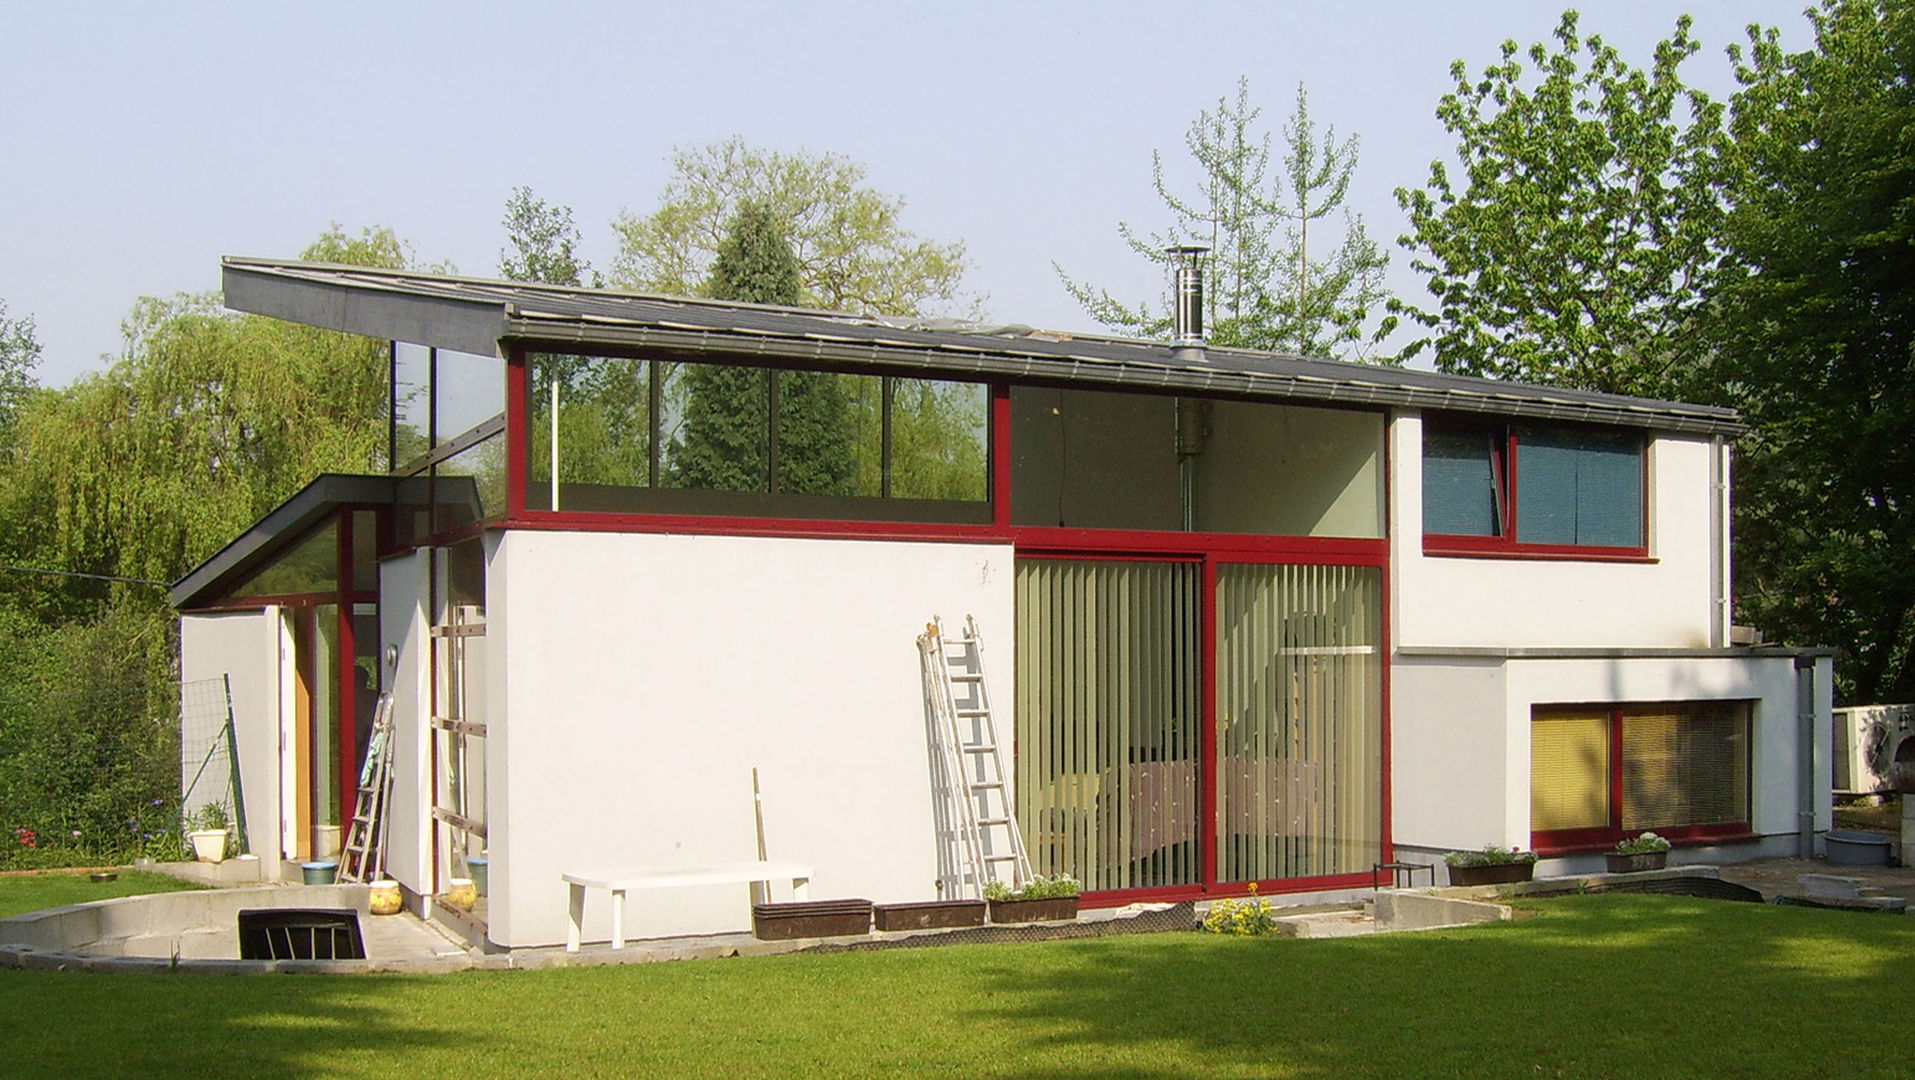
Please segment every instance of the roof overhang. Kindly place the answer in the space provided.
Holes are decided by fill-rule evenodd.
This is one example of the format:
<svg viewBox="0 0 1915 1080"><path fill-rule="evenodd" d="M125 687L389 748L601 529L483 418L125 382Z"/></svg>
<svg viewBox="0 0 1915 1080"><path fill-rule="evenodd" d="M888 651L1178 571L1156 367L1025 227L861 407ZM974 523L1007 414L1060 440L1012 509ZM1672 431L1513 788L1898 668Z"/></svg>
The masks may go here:
<svg viewBox="0 0 1915 1080"><path fill-rule="evenodd" d="M173 585L169 596L176 611L201 607L217 598L221 591L258 568L286 545L346 505L383 505L393 503L399 482L392 477L337 474L323 474L275 508L242 534Z"/></svg>
<svg viewBox="0 0 1915 1080"><path fill-rule="evenodd" d="M972 327L941 320L914 320L338 265L229 257L224 262L226 304L238 310L369 336L491 356L513 346L552 351L605 351L713 361L816 365L844 369L1123 388L1377 408L1403 408L1503 417L1619 425L1686 434L1735 434L1745 429L1733 409L1216 347L1193 354L1161 342L1037 331L1023 326Z"/></svg>

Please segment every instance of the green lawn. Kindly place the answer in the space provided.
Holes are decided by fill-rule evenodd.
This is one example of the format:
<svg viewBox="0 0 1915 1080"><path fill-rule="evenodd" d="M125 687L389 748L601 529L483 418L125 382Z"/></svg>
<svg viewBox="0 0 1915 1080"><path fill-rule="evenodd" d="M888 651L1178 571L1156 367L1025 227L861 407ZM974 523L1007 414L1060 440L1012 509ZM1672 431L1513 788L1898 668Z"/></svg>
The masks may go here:
<svg viewBox="0 0 1915 1080"><path fill-rule="evenodd" d="M164 874L120 872L117 880L109 882L93 882L86 873L65 873L54 871L0 877L0 918L53 907L123 896L194 889L198 886Z"/></svg>
<svg viewBox="0 0 1915 1080"><path fill-rule="evenodd" d="M456 976L98 976L0 971L0 1074L24 1076L458 1077L707 1077L898 1076L1076 1078L1504 1076L1905 1077L1910 1059L1897 1018L1915 1006L1915 921L1905 918L1662 897L1588 896L1533 903L1515 924L1345 940L1233 939L1187 933L1012 946L976 946Z"/></svg>

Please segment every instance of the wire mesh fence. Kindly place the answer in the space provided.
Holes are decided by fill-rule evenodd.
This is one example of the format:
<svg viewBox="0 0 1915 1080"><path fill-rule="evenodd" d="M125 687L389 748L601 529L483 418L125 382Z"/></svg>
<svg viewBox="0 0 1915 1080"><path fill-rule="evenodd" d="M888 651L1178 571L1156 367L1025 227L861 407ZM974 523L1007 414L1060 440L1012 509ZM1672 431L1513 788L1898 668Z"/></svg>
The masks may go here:
<svg viewBox="0 0 1915 1080"><path fill-rule="evenodd" d="M240 851L244 854L246 830L229 678L222 677L180 683L180 808L183 830L229 830L236 836Z"/></svg>

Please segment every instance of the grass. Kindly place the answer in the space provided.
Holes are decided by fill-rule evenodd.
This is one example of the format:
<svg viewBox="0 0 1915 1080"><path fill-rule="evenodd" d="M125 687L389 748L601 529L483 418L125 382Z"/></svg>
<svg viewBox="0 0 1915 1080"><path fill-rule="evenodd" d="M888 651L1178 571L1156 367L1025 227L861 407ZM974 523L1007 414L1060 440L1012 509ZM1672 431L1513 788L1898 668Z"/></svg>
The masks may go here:
<svg viewBox="0 0 1915 1080"><path fill-rule="evenodd" d="M1889 1020L1915 1005L1908 961L1915 952L1915 922L1902 918L1665 897L1591 895L1529 904L1518 922L1468 929L1341 940L1240 939L1198 934L1169 934L1015 946L976 946L454 976L271 977L86 975L0 972L0 1046L8 1076L333 1077L627 1076L1080 1078L1287 1077L1906 1077L1907 1053Z"/></svg>
<svg viewBox="0 0 1915 1080"><path fill-rule="evenodd" d="M48 908L124 896L194 889L200 886L166 875L135 872L120 872L117 880L109 882L92 882L86 873L47 871L0 876L0 919Z"/></svg>

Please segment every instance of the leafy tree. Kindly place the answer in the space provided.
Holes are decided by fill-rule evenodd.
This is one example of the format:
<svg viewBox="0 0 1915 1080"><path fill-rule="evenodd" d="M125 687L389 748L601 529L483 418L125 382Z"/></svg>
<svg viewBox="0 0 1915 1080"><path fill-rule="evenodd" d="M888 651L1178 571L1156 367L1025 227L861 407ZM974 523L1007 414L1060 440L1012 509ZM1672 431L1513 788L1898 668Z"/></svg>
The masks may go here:
<svg viewBox="0 0 1915 1080"><path fill-rule="evenodd" d="M710 274L733 217L745 203L761 202L785 227L787 241L800 269L797 304L864 313L917 315L939 305L964 305L960 290L965 261L962 243L942 244L917 238L900 225L904 201L866 186L864 166L838 155L789 154L753 148L736 139L673 152L673 175L662 192L658 208L644 217L623 211L614 222L620 245L610 279L621 287L681 295L694 295Z"/></svg>
<svg viewBox="0 0 1915 1080"><path fill-rule="evenodd" d="M301 253L301 259L358 266L392 269L422 269L446 273L455 272L450 263L442 262L421 265L417 262L411 245L397 236L390 228L375 226L363 227L357 236L349 235L338 222L332 222L314 242Z"/></svg>
<svg viewBox="0 0 1915 1080"><path fill-rule="evenodd" d="M511 250L501 250L499 273L507 279L557 285L582 286L589 280L594 288L600 284L599 276L576 251L581 240L569 206L549 205L535 196L529 186L514 187L507 201L503 223Z"/></svg>
<svg viewBox="0 0 1915 1080"><path fill-rule="evenodd" d="M40 359L41 347L35 336L35 325L31 316L9 320L5 302L0 299L0 442L8 439L20 408L35 385L34 372Z"/></svg>
<svg viewBox="0 0 1915 1080"><path fill-rule="evenodd" d="M1909 368L1915 345L1915 162L1915 8L1886 0L1829 1L1811 14L1816 47L1785 54L1774 32L1752 32L1748 54L1734 50L1742 89L1734 98L1731 122L1743 174L1731 190L1726 281L1713 297L1710 339L1734 398L1755 429L1741 441L1737 475L1738 590L1743 614L1776 640L1841 646L1841 695L1850 701L1908 700L1915 687L1915 376Z"/></svg>
<svg viewBox="0 0 1915 1080"><path fill-rule="evenodd" d="M730 491L767 491L769 486L770 374L763 369L717 364L693 364L682 367L683 418L670 446L671 476L675 486ZM800 295L800 268L775 211L764 202L744 202L732 217L702 292L713 299L792 305Z"/></svg>
<svg viewBox="0 0 1915 1080"><path fill-rule="evenodd" d="M69 837L78 828L85 851L127 851L108 840L177 792L175 620L161 582L174 581L320 472L377 470L385 443L386 344L222 309L213 295L140 300L124 323L125 347L118 362L63 389L32 391L19 409L14 455L0 466L0 562L99 577L0 574L0 819ZM367 229L353 237L334 225L304 254L307 258L396 266L409 261L409 249L387 229Z"/></svg>
<svg viewBox="0 0 1915 1080"><path fill-rule="evenodd" d="M1428 187L1396 191L1413 229L1404 240L1436 303L1431 311L1403 302L1392 307L1430 332L1405 350L1406 358L1431 347L1442 371L1640 394L1677 397L1700 385L1685 338L1720 260L1723 106L1680 82L1678 67L1698 50L1686 15L1677 20L1673 36L1657 45L1648 70L1633 68L1599 36L1581 36L1575 11L1567 11L1555 31L1556 47L1532 44L1525 64L1514 41L1504 43L1500 59L1472 79L1461 59L1450 68L1456 89L1442 98L1436 114L1458 139L1459 181L1442 160L1432 163Z"/></svg>
<svg viewBox="0 0 1915 1080"><path fill-rule="evenodd" d="M1222 345L1364 359L1370 345L1394 328L1389 319L1372 335L1365 324L1385 298L1382 279L1388 258L1344 203L1357 160L1357 139L1338 141L1330 128L1318 139L1303 86L1298 86L1295 111L1283 128L1284 153L1272 175L1270 135L1256 130L1261 110L1250 103L1247 79L1239 79L1235 100L1219 99L1215 111L1203 110L1185 134L1186 147L1204 174L1201 189L1194 198L1176 193L1166 181L1161 153L1153 152L1153 185L1174 218L1166 232L1141 233L1125 222L1118 231L1136 253L1165 266L1167 281L1173 260L1164 253L1167 247L1199 244L1210 248L1205 317L1208 339ZM1121 302L1105 291L1074 280L1057 267L1065 286L1092 317L1121 332L1162 337L1171 330L1171 308ZM1321 225L1340 210L1343 221L1342 241L1323 255Z"/></svg>

